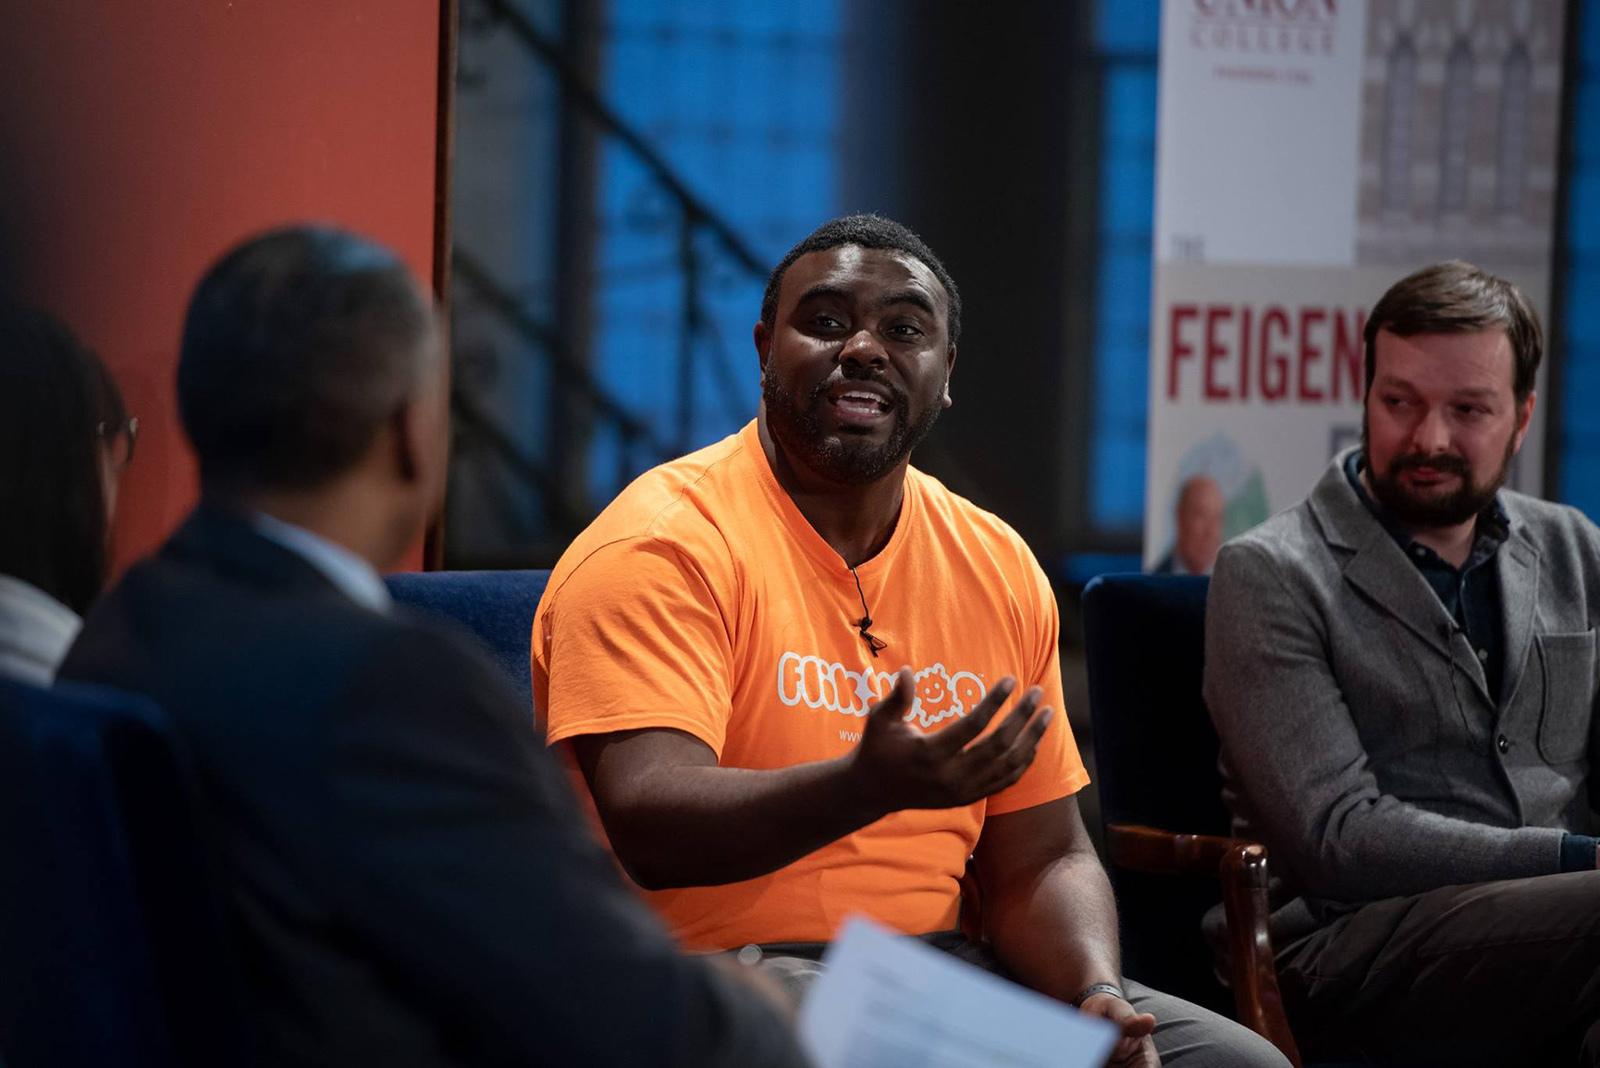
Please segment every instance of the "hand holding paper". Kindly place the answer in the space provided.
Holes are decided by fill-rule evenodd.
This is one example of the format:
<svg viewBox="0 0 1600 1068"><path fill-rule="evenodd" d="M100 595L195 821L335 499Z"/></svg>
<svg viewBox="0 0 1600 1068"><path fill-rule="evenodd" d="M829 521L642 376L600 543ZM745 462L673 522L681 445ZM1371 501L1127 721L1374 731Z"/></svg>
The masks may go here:
<svg viewBox="0 0 1600 1068"><path fill-rule="evenodd" d="M900 937L863 918L848 920L824 958L827 969L813 985L800 1011L800 1039L818 1068L990 1068L1100 1068L1119 1041L1119 1025L1092 1013L1081 1013L1047 997L1008 982L911 939Z"/></svg>

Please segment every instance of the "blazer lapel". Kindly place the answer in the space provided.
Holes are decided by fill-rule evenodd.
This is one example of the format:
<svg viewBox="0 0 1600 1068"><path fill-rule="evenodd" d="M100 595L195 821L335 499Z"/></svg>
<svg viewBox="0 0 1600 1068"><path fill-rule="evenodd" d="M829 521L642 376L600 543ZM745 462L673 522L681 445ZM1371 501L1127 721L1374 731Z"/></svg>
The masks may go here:
<svg viewBox="0 0 1600 1068"><path fill-rule="evenodd" d="M1438 596L1381 526L1377 531L1378 536L1359 550L1344 571L1345 577L1370 599L1385 609L1427 644L1446 657L1453 657L1450 645L1454 625Z"/></svg>
<svg viewBox="0 0 1600 1068"><path fill-rule="evenodd" d="M1384 528L1359 500L1344 473L1344 460L1348 451L1336 456L1308 499L1329 543L1354 553L1343 572L1345 579L1376 604L1382 607L1440 655L1453 659L1450 643L1454 624L1437 595Z"/></svg>
<svg viewBox="0 0 1600 1068"><path fill-rule="evenodd" d="M1498 563L1505 645L1501 694L1501 706L1506 707L1515 695L1529 657L1536 614L1540 556L1537 550L1525 537L1519 524L1500 551Z"/></svg>

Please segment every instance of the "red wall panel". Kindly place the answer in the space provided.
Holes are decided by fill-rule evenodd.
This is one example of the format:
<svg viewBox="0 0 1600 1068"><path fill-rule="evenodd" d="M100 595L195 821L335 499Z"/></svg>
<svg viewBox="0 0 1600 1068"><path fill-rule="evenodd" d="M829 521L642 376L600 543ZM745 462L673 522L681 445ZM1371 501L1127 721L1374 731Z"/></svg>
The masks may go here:
<svg viewBox="0 0 1600 1068"><path fill-rule="evenodd" d="M156 547L192 504L196 493L195 466L176 422L173 377L185 301L202 272L225 248L247 234L287 221L320 220L351 227L399 250L425 284L432 278L440 8L438 0L63 0L0 6L0 172L0 267L26 297L61 316L106 359L141 424L138 454L124 481L114 540L118 567Z"/></svg>

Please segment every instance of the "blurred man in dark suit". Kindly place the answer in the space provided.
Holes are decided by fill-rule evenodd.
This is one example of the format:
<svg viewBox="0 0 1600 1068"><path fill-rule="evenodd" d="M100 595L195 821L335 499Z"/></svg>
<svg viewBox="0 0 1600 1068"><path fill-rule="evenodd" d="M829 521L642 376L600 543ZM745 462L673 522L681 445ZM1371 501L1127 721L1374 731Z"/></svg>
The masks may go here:
<svg viewBox="0 0 1600 1068"><path fill-rule="evenodd" d="M447 392L438 330L426 299L393 253L335 229L277 231L243 244L210 269L189 307L178 374L179 414L200 461L202 503L157 556L135 567L89 618L61 674L147 693L169 712L198 764L204 812L230 910L254 1058L265 1064L385 1065L552 1064L796 1065L803 1062L780 1015L753 986L680 954L592 842L527 713L489 664L460 642L392 610L378 570L399 560L440 500L445 475Z"/></svg>

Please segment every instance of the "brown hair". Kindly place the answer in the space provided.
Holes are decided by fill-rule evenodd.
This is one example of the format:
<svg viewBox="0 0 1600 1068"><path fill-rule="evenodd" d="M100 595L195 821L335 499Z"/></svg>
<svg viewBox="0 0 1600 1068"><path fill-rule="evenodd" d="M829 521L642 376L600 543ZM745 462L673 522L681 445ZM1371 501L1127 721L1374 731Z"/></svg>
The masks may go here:
<svg viewBox="0 0 1600 1068"><path fill-rule="evenodd" d="M0 517L0 572L30 583L81 615L100 591L107 572L108 519L105 506L101 456L106 434L122 429L128 417L115 382L97 356L60 321L43 312L0 299Z"/></svg>
<svg viewBox="0 0 1600 1068"><path fill-rule="evenodd" d="M1365 388L1369 392L1375 375L1376 339L1380 330L1405 338L1422 334L1467 334L1499 328L1506 332L1513 354L1513 393L1520 404L1533 390L1543 347L1542 329L1537 315L1523 291L1518 286L1461 260L1450 260L1420 269L1391 286L1376 304L1365 323Z"/></svg>

